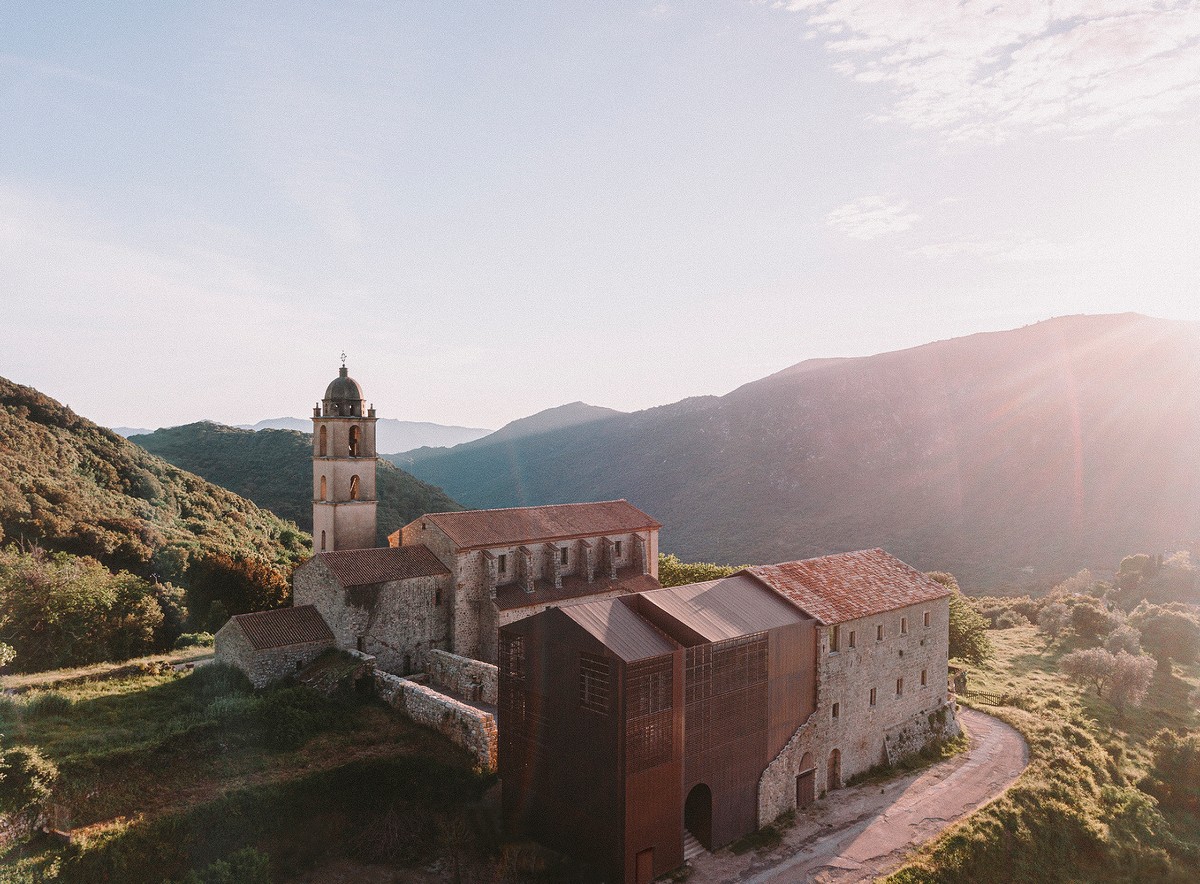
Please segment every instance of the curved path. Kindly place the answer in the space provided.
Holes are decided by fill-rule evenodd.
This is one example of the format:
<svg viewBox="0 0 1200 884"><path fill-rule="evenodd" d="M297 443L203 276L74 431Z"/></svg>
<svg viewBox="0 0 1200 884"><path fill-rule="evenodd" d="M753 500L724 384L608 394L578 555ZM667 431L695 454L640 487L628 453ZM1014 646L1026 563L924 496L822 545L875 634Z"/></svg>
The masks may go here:
<svg viewBox="0 0 1200 884"><path fill-rule="evenodd" d="M1028 748L1019 733L999 720L978 711L960 707L959 716L970 735L970 750L919 772L881 784L864 785L840 790L798 814L796 824L785 832L782 845L768 852L736 856L727 850L694 858L689 884L737 882L744 884L781 884L868 881L897 869L911 850L938 835L944 828L998 796L1019 776L1028 762Z"/></svg>

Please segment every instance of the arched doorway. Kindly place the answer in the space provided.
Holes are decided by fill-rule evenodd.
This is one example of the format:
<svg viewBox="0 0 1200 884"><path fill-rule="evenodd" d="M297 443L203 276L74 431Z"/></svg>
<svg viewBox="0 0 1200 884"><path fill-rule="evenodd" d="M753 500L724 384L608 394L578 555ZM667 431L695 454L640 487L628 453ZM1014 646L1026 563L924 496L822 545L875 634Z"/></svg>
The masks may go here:
<svg viewBox="0 0 1200 884"><path fill-rule="evenodd" d="M841 774L840 749L833 749L829 756L827 770L827 791L832 791L841 788Z"/></svg>
<svg viewBox="0 0 1200 884"><path fill-rule="evenodd" d="M796 808L805 808L812 804L815 800L816 789L815 784L815 768L811 752L806 752L801 759L796 778Z"/></svg>
<svg viewBox="0 0 1200 884"><path fill-rule="evenodd" d="M712 849L712 800L711 791L707 785L701 783L692 788L686 799L684 810L684 826L706 849Z"/></svg>

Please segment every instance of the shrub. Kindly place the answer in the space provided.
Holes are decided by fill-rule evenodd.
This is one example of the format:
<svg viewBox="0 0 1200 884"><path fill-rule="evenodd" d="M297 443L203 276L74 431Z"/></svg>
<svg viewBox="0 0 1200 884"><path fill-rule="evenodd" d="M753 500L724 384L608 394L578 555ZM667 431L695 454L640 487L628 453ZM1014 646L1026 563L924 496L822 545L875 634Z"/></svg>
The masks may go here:
<svg viewBox="0 0 1200 884"><path fill-rule="evenodd" d="M49 799L58 776L57 767L49 760L43 757L35 746L17 746L0 753L0 814L6 814L22 834L27 834L35 826L45 804Z"/></svg>
<svg viewBox="0 0 1200 884"><path fill-rule="evenodd" d="M1176 605L1159 606L1143 602L1130 614L1130 622L1141 631L1141 641L1146 650L1160 660L1170 659L1183 664L1194 662L1200 654L1200 622L1189 612Z"/></svg>
<svg viewBox="0 0 1200 884"><path fill-rule="evenodd" d="M1134 655L1121 651L1115 655L1115 665L1110 681L1110 700L1121 712L1128 706L1141 706L1147 693L1157 665L1154 659L1145 655Z"/></svg>
<svg viewBox="0 0 1200 884"><path fill-rule="evenodd" d="M1138 785L1156 798L1166 807L1196 812L1200 811L1200 734L1180 734L1164 729L1155 736L1150 745L1153 761L1149 775Z"/></svg>
<svg viewBox="0 0 1200 884"><path fill-rule="evenodd" d="M994 628L999 629L1006 629L1031 625L1030 622L1026 616L1015 610L1001 612L996 618L994 622Z"/></svg>
<svg viewBox="0 0 1200 884"><path fill-rule="evenodd" d="M663 587L677 586L718 579L729 576L739 570L742 566L721 565L710 563L693 563L683 562L673 554L659 554L659 581Z"/></svg>
<svg viewBox="0 0 1200 884"><path fill-rule="evenodd" d="M191 647L212 647L214 644L214 637L212 633L206 632L197 632L195 633L183 633L173 642L173 648L179 650Z"/></svg>
<svg viewBox="0 0 1200 884"><path fill-rule="evenodd" d="M52 690L32 692L27 698L24 704L24 714L30 718L43 718L53 716L65 716L72 712L74 704L71 698L61 692Z"/></svg>
<svg viewBox="0 0 1200 884"><path fill-rule="evenodd" d="M1103 601L1090 597L1082 597L1077 599L1071 608L1071 626L1077 635L1089 641L1101 640L1117 629L1122 623L1121 615L1107 609Z"/></svg>
<svg viewBox="0 0 1200 884"><path fill-rule="evenodd" d="M986 634L988 623L959 590L956 579L948 572L930 572L927 576L942 584L951 590L949 602L949 654L951 658L961 659L976 665L982 665L993 655L993 648Z"/></svg>
<svg viewBox="0 0 1200 884"><path fill-rule="evenodd" d="M269 857L265 854L252 848L245 848L231 854L225 859L215 861L202 870L189 872L179 884L270 884Z"/></svg>
<svg viewBox="0 0 1200 884"><path fill-rule="evenodd" d="M1038 630L1054 639L1070 626L1071 612L1066 605L1060 602L1054 602L1044 607L1037 618Z"/></svg>
<svg viewBox="0 0 1200 884"><path fill-rule="evenodd" d="M1105 649L1114 654L1121 652L1136 656L1141 654L1141 632L1134 627L1124 624L1112 632L1105 640Z"/></svg>
<svg viewBox="0 0 1200 884"><path fill-rule="evenodd" d="M249 680L242 671L228 664L217 662L213 662L195 668L187 680L187 684L201 703L207 703L217 698L231 694L248 693L253 689Z"/></svg>

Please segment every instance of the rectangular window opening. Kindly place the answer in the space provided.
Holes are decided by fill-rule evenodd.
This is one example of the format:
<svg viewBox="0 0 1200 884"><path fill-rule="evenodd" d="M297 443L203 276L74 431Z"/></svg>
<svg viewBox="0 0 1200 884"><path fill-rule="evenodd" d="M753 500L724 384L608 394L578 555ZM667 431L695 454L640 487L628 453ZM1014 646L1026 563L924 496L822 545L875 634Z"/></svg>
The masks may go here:
<svg viewBox="0 0 1200 884"><path fill-rule="evenodd" d="M906 635L908 631L907 622L907 618L902 616L901 621L901 625L900 629L901 635Z"/></svg>
<svg viewBox="0 0 1200 884"><path fill-rule="evenodd" d="M871 688L869 698L869 705L873 707L876 705L877 697L877 692L876 688Z"/></svg>
<svg viewBox="0 0 1200 884"><path fill-rule="evenodd" d="M507 572L507 554L500 554L498 558L498 572L502 574Z"/></svg>
<svg viewBox="0 0 1200 884"><path fill-rule="evenodd" d="M565 546L560 549L560 562L563 566L568 564L568 548Z"/></svg>
<svg viewBox="0 0 1200 884"><path fill-rule="evenodd" d="M930 612L926 611L923 615L923 623L924 627L928 628L931 624L931 619Z"/></svg>
<svg viewBox="0 0 1200 884"><path fill-rule="evenodd" d="M832 718L836 719L839 718L840 707L839 703L836 702L832 704Z"/></svg>
<svg viewBox="0 0 1200 884"><path fill-rule="evenodd" d="M837 624L830 628L829 647L830 653L835 653L839 651L840 635L840 628Z"/></svg>
<svg viewBox="0 0 1200 884"><path fill-rule="evenodd" d="M619 541L615 541L615 554L616 558L620 558L622 555L622 541L618 540Z"/></svg>
<svg viewBox="0 0 1200 884"><path fill-rule="evenodd" d="M923 669L921 673L920 683L923 688L927 685L927 670Z"/></svg>
<svg viewBox="0 0 1200 884"><path fill-rule="evenodd" d="M852 630L849 632L848 643L848 647L852 649L856 647L856 631Z"/></svg>
<svg viewBox="0 0 1200 884"><path fill-rule="evenodd" d="M896 696L899 697L903 695L903 690L904 682L903 678L898 678L896 682Z"/></svg>
<svg viewBox="0 0 1200 884"><path fill-rule="evenodd" d="M435 588L435 605L439 607L442 603L442 592L441 588Z"/></svg>
<svg viewBox="0 0 1200 884"><path fill-rule="evenodd" d="M609 690L609 663L605 658L584 652L580 657L580 702L584 707L600 712L608 712Z"/></svg>
<svg viewBox="0 0 1200 884"><path fill-rule="evenodd" d="M884 637L884 629L883 625L877 625L877 641L882 641Z"/></svg>

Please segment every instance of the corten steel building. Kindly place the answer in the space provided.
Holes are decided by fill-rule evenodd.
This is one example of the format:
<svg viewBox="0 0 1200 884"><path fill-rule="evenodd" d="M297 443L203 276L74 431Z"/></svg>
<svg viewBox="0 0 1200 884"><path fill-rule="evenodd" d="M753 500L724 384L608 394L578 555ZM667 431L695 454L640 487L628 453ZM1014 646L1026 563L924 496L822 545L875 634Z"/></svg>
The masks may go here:
<svg viewBox="0 0 1200 884"><path fill-rule="evenodd" d="M947 690L948 590L880 549L747 569L723 580L652 591L545 612L501 628L499 636L499 762L506 824L512 832L526 834L595 863L619 881L647 882L681 864L689 837L709 848L721 846L840 786L843 778L920 748L929 739L958 733Z"/></svg>
<svg viewBox="0 0 1200 884"><path fill-rule="evenodd" d="M625 881L648 881L684 862L684 827L706 847L723 844L758 827L758 777L815 709L816 621L753 577L741 576L552 610L503 627L500 632L500 758L506 825L586 858Z"/></svg>

